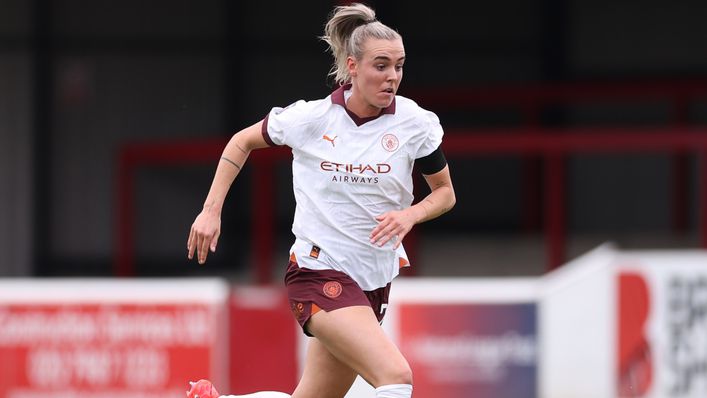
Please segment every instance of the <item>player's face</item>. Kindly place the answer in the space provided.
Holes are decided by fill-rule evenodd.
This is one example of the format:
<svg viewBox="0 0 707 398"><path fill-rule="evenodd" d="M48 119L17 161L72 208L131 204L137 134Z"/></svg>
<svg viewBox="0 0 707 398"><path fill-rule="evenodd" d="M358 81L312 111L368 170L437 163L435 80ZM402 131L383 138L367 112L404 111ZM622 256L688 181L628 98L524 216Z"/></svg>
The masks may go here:
<svg viewBox="0 0 707 398"><path fill-rule="evenodd" d="M352 78L353 93L351 98L360 106L366 108L364 116L377 115L381 109L391 105L403 77L403 66L405 59L405 53L402 40L368 39L364 44L364 51L360 60L349 59L349 71Z"/></svg>

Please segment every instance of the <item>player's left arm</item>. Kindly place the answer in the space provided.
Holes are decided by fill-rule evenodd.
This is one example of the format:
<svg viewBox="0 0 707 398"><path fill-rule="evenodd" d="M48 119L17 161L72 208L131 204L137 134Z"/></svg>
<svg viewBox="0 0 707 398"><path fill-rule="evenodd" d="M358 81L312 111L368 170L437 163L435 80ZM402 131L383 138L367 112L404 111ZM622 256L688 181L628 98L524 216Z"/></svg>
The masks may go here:
<svg viewBox="0 0 707 398"><path fill-rule="evenodd" d="M429 175L422 174L431 190L430 194L410 209L417 208L416 211L420 217L417 219L416 224L421 223L436 218L452 209L456 202L455 194L450 175L449 167L447 164L443 169L436 173Z"/></svg>
<svg viewBox="0 0 707 398"><path fill-rule="evenodd" d="M395 238L395 248L399 246L406 234L411 230L414 225L436 218L453 208L456 202L455 194L448 165L445 165L443 169L430 175L422 175L432 191L423 200L408 208L398 211L390 211L375 218L379 223L370 234L371 243L382 246L391 239Z"/></svg>

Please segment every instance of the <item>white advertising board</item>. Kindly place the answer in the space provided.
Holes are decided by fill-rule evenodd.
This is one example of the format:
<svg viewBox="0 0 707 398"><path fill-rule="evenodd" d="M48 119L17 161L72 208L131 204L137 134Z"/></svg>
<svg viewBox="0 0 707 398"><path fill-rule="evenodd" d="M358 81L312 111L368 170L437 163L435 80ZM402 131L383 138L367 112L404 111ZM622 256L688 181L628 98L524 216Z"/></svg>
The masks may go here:
<svg viewBox="0 0 707 398"><path fill-rule="evenodd" d="M618 387L620 396L653 398L680 397L700 398L707 397L707 254L703 251L638 251L620 253L614 263L619 287L617 330L618 335L617 358L614 366L619 376Z"/></svg>
<svg viewBox="0 0 707 398"><path fill-rule="evenodd" d="M612 366L614 355L614 339L615 331L612 326L615 310L615 295L614 280L610 267L616 253L611 246L602 246L543 277L540 298L539 322L540 332L540 398L609 398L614 396L614 373Z"/></svg>
<svg viewBox="0 0 707 398"><path fill-rule="evenodd" d="M543 277L540 307L540 397L547 398L643 397L648 398L707 398L707 252L683 250L618 251L605 245Z"/></svg>

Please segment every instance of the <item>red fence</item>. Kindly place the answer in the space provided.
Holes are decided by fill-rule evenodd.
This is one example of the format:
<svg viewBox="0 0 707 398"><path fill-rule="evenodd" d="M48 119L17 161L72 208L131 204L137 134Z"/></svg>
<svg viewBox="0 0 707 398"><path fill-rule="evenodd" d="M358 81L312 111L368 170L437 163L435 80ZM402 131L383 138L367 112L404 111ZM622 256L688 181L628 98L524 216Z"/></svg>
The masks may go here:
<svg viewBox="0 0 707 398"><path fill-rule="evenodd" d="M707 248L707 129L622 129L593 128L589 129L554 130L541 129L506 131L450 131L444 142L444 150L449 158L499 154L538 155L544 157L545 197L545 231L549 270L564 262L564 250L566 238L565 156L579 153L620 152L658 152L691 151L700 155L699 187L699 201L701 244ZM211 162L219 157L225 144L222 139L208 142L160 143L126 146L120 154L116 221L115 274L122 276L134 275L134 177L137 170L145 166ZM257 270L256 278L259 283L269 283L273 263L271 250L274 238L273 224L274 184L273 172L277 162L290 160L291 155L286 147L256 151L249 159L249 164L256 175L251 186L253 210L251 232Z"/></svg>
<svg viewBox="0 0 707 398"><path fill-rule="evenodd" d="M690 105L698 99L707 99L707 80L687 79L682 80L605 82L574 82L550 84L527 84L522 86L450 87L404 88L406 96L424 99L424 105L438 110L461 109L481 109L508 108L515 109L521 116L521 125L527 128L540 127L542 111L553 105L620 104L651 104L661 101L669 106L670 112L667 125L675 127L686 127L690 122ZM672 165L673 223L676 230L686 231L688 223L688 180L688 161L684 152L673 153ZM540 177L538 164L531 157L524 160L523 191L523 225L526 230L535 230L539 224L541 206L539 196Z"/></svg>
<svg viewBox="0 0 707 398"><path fill-rule="evenodd" d="M515 107L524 115L523 127L486 130L447 130L443 146L448 158L514 154L525 157L538 156L543 159L544 195L544 231L546 238L547 268L552 269L564 262L566 234L565 158L572 154L608 152L660 152L674 154L674 217L678 230L686 225L687 179L686 153L699 154L699 221L702 246L707 247L707 128L688 128L690 102L707 96L707 81L676 81L645 83L577 83L547 86L528 86L521 88L462 88L406 89L405 94L413 98L424 98L425 105L437 109L495 108L500 106ZM124 147L119 155L116 222L115 273L122 276L134 275L134 214L134 178L136 170L154 165L184 164L212 162L219 157L225 144L225 139L207 141L131 144ZM640 103L658 100L667 101L674 109L668 128L583 128L551 129L539 127L541 111L548 105L559 104L623 102ZM271 250L274 238L274 215L271 211L274 200L273 173L277 163L292 158L286 147L255 151L248 162L256 176L251 180L262 182L252 186L253 219L251 229L256 266L256 279L260 284L269 282L273 263ZM526 194L526 213L534 211L532 195ZM524 186L536 189L540 185L538 180Z"/></svg>

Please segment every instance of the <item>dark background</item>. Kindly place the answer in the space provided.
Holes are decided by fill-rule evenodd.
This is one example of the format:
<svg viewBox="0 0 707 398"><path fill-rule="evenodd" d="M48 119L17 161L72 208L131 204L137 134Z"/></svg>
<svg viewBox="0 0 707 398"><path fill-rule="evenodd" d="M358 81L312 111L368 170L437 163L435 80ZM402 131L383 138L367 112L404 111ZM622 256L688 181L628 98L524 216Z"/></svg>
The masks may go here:
<svg viewBox="0 0 707 398"><path fill-rule="evenodd" d="M317 39L335 1L236 1L154 0L150 1L0 0L0 276L113 276L116 238L116 165L120 150L129 143L189 141L224 138L262 118L272 106L284 106L296 100L323 98L333 89L326 75L331 63L325 44ZM420 89L512 87L519 90L532 86L580 82L609 84L701 81L707 74L707 2L700 0L667 1L655 0L507 0L468 2L371 1L380 20L402 33L408 57L400 95ZM672 159L670 154L620 154L582 154L567 158L567 228L571 255L608 240L629 248L697 247L697 156L686 155L685 226L675 228ZM509 155L449 158L459 202L452 213L418 228L422 265L428 274L471 275L526 275L545 271L541 223L523 225L522 171L528 161ZM217 254L203 268L185 261L187 232L207 193L217 159L200 165L159 165L139 169L136 178L136 275L226 275L249 280L252 261L250 227L253 217L250 195L252 170L247 167L230 192L223 216L223 233ZM553 127L614 126L637 128L637 141L642 127L672 127L675 109L668 99L622 100L550 106L541 113L540 125ZM512 128L522 124L518 111L501 107L454 109L427 103L424 96L412 99L438 113L446 129ZM286 258L293 205L288 166L276 167L277 261ZM690 98L684 123L698 127L707 121L707 94Z"/></svg>

